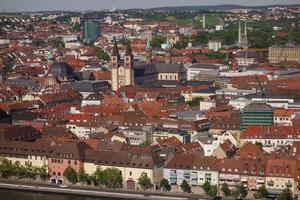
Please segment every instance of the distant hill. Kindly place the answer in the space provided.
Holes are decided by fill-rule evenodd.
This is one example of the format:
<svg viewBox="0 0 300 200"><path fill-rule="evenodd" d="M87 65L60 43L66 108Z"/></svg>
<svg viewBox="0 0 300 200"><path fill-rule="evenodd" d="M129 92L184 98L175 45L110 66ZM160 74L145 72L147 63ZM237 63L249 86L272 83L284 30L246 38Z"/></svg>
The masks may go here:
<svg viewBox="0 0 300 200"><path fill-rule="evenodd" d="M273 7L277 6L282 7L282 6L287 7L300 7L300 4L281 5L271 5L253 6L247 6L231 4L225 4L221 5L203 6L181 6L167 7L163 7L151 8L147 10L155 10L174 11L186 11L205 10L222 10L239 9L264 9L269 7Z"/></svg>

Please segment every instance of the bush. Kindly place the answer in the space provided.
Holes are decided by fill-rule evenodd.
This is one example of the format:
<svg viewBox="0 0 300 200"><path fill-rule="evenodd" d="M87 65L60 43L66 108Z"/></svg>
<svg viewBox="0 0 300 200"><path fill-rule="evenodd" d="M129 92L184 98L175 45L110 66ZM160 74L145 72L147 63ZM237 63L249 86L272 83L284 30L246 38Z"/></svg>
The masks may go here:
<svg viewBox="0 0 300 200"><path fill-rule="evenodd" d="M180 187L181 187L182 190L187 193L191 193L191 188L186 180L183 180L183 181Z"/></svg>
<svg viewBox="0 0 300 200"><path fill-rule="evenodd" d="M160 187L164 189L166 191L170 191L171 190L171 186L168 181L168 180L164 178L165 179L162 179L160 183Z"/></svg>
<svg viewBox="0 0 300 200"><path fill-rule="evenodd" d="M221 187L221 190L225 196L230 196L231 192L227 184L225 183L223 183Z"/></svg>

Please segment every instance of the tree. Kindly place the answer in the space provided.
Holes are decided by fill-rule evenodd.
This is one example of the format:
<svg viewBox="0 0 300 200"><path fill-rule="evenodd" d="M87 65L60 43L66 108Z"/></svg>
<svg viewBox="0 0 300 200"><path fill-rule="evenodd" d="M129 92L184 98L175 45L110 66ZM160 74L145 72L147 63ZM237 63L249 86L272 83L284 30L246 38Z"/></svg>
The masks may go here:
<svg viewBox="0 0 300 200"><path fill-rule="evenodd" d="M213 185L214 186L211 186L207 194L211 197L216 197L218 192L218 190L217 186Z"/></svg>
<svg viewBox="0 0 300 200"><path fill-rule="evenodd" d="M293 198L292 194L290 190L291 189L285 188L287 189L284 189L282 193L277 196L277 200L292 200Z"/></svg>
<svg viewBox="0 0 300 200"><path fill-rule="evenodd" d="M211 186L210 182L206 181L202 186L202 187L206 194L208 194L209 190L210 190Z"/></svg>
<svg viewBox="0 0 300 200"><path fill-rule="evenodd" d="M253 196L257 199L263 199L267 198L268 194L268 190L263 186L259 188Z"/></svg>
<svg viewBox="0 0 300 200"><path fill-rule="evenodd" d="M116 168L108 168L103 171L104 172L103 177L104 180L103 181L104 185L109 188L115 188L122 187L123 179L121 171Z"/></svg>
<svg viewBox="0 0 300 200"><path fill-rule="evenodd" d="M245 198L248 194L248 192L245 187L241 184L237 186L236 190L234 190L232 194L234 197L237 197L242 196L240 197Z"/></svg>
<svg viewBox="0 0 300 200"><path fill-rule="evenodd" d="M161 48L161 44L164 43L165 39L166 38L159 37L155 37L157 38L153 38L151 41L151 46L154 48Z"/></svg>
<svg viewBox="0 0 300 200"><path fill-rule="evenodd" d="M96 181L100 183L101 184L106 184L104 182L105 176L105 172L99 167L97 167L97 168L93 175L96 179Z"/></svg>
<svg viewBox="0 0 300 200"><path fill-rule="evenodd" d="M190 193L191 193L191 188L186 180L183 180L182 184L180 185L182 186L180 186L183 191L183 192Z"/></svg>
<svg viewBox="0 0 300 200"><path fill-rule="evenodd" d="M261 147L262 149L263 145L261 142L259 142L257 141L256 140L255 145Z"/></svg>
<svg viewBox="0 0 300 200"><path fill-rule="evenodd" d="M225 196L230 196L231 192L227 184L228 183L223 183L221 187L221 190Z"/></svg>
<svg viewBox="0 0 300 200"><path fill-rule="evenodd" d="M186 102L191 106L199 106L200 105L200 101L203 101L203 98L201 97L196 97L191 100Z"/></svg>
<svg viewBox="0 0 300 200"><path fill-rule="evenodd" d="M160 183L160 187L164 189L162 190L169 191L171 190L171 186L168 181L167 179L163 178Z"/></svg>
<svg viewBox="0 0 300 200"><path fill-rule="evenodd" d="M65 170L63 174L64 177L71 183L75 184L77 181L77 174L75 170L70 166L68 166Z"/></svg>
<svg viewBox="0 0 300 200"><path fill-rule="evenodd" d="M139 178L138 180L138 184L144 189L142 190L146 190L150 188L151 188L151 180L147 175L147 173L143 172Z"/></svg>
<svg viewBox="0 0 300 200"><path fill-rule="evenodd" d="M6 178L11 176L14 175L14 167L12 163L7 159L5 158L1 158L0 163L1 163L0 168L1 177Z"/></svg>
<svg viewBox="0 0 300 200"><path fill-rule="evenodd" d="M110 61L110 57L107 52L105 52L102 48L95 46L93 46L94 52L96 56L100 59L107 60L105 61Z"/></svg>
<svg viewBox="0 0 300 200"><path fill-rule="evenodd" d="M78 174L78 181L84 183L86 183L87 182L89 177L87 173L86 173L82 167L81 167Z"/></svg>
<svg viewBox="0 0 300 200"><path fill-rule="evenodd" d="M80 31L81 29L81 24L77 23L73 26L73 30L76 31Z"/></svg>

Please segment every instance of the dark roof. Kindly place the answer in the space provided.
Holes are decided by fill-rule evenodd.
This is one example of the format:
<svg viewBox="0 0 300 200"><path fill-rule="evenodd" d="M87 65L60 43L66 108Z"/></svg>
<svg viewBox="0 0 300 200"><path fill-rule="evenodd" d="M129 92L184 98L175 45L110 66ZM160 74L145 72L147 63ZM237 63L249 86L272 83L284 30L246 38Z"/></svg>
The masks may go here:
<svg viewBox="0 0 300 200"><path fill-rule="evenodd" d="M49 71L49 74L52 74L54 76L58 76L56 77L63 76L68 76L68 77L72 76L74 71L71 66L64 62L55 62L52 66Z"/></svg>
<svg viewBox="0 0 300 200"><path fill-rule="evenodd" d="M156 70L160 73L177 73L183 71L184 71L184 69L182 65L180 64L171 64L161 63L157 63L156 66Z"/></svg>
<svg viewBox="0 0 300 200"><path fill-rule="evenodd" d="M73 89L79 92L98 92L103 91L110 88L110 84L106 81L77 81L75 82L64 84L62 86L63 89Z"/></svg>
<svg viewBox="0 0 300 200"><path fill-rule="evenodd" d="M95 78L93 74L93 72L89 71L84 71L82 72L74 72L75 79L78 80L95 80Z"/></svg>
<svg viewBox="0 0 300 200"><path fill-rule="evenodd" d="M248 105L243 108L243 111L272 111L273 109L270 105L263 103L252 103Z"/></svg>
<svg viewBox="0 0 300 200"><path fill-rule="evenodd" d="M197 63L192 65L188 68L194 68L205 69L218 70L221 68L217 65L211 64L199 64Z"/></svg>
<svg viewBox="0 0 300 200"><path fill-rule="evenodd" d="M85 152L86 149L90 149L92 148L85 143L80 141L80 142L75 141L73 142L65 142L62 144L58 144L52 147L52 151L49 156L49 157L54 158L62 158L74 160L84 160L85 156L84 152Z"/></svg>
<svg viewBox="0 0 300 200"><path fill-rule="evenodd" d="M17 155L25 155L23 156L32 155L48 155L50 150L51 142L50 140L45 140L39 139L41 140L36 140L35 142L15 141L0 141L0 154Z"/></svg>

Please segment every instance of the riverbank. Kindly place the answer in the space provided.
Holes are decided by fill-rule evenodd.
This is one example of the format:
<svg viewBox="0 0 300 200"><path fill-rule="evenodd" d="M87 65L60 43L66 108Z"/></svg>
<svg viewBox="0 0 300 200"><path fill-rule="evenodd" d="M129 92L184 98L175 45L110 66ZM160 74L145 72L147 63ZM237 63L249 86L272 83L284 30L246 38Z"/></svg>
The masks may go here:
<svg viewBox="0 0 300 200"><path fill-rule="evenodd" d="M59 186L50 184L42 183L44 184L39 184L32 182L32 183L21 181L22 182L17 181L7 180L0 180L0 188L3 189L18 190L22 191L41 192L49 193L66 194L86 196L97 197L106 197L116 199L129 199L136 200L134 199L147 200L192 200L205 199L198 196L186 195L180 195L168 194L161 192L149 192L129 191L115 190L117 191L107 190L100 190L95 188L91 188L76 186L70 186L67 188L60 188Z"/></svg>

